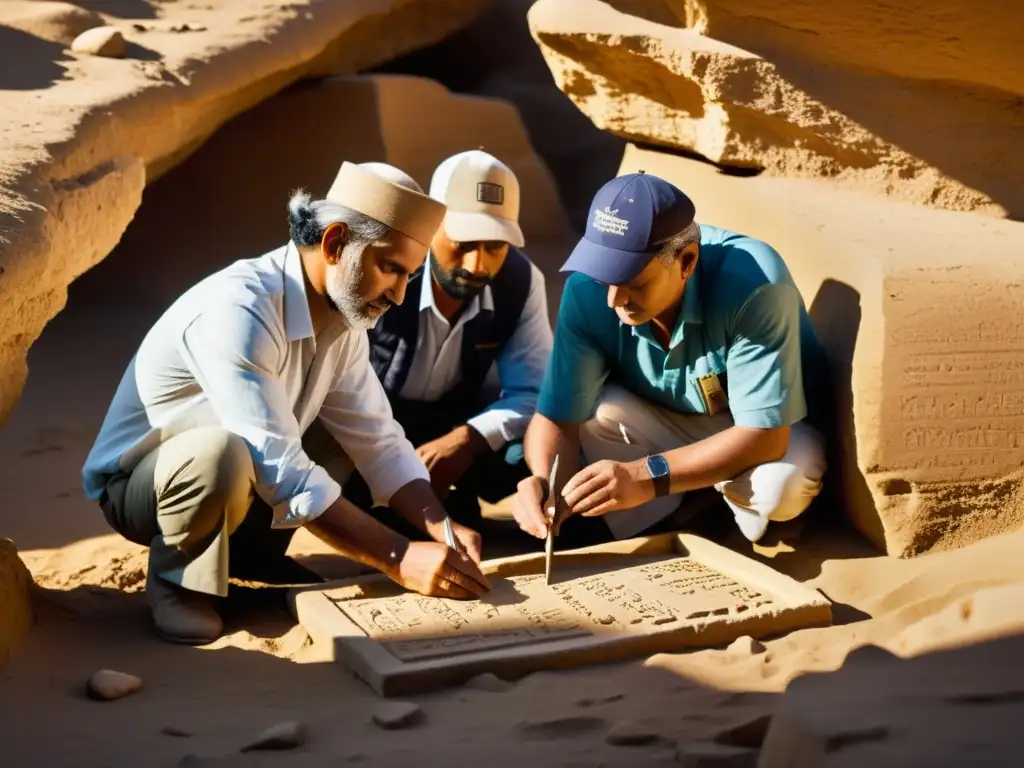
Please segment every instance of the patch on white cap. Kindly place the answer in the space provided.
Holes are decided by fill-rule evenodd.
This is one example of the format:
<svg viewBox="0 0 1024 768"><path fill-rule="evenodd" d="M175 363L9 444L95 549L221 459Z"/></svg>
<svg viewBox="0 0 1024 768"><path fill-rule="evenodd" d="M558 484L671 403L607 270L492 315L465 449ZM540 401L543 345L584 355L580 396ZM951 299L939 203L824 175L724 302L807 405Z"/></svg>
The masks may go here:
<svg viewBox="0 0 1024 768"><path fill-rule="evenodd" d="M442 162L434 172L430 187L430 196L446 205L447 210L443 225L447 236L459 242L490 241L503 241L517 247L524 246L524 238L518 220L520 209L520 188L515 174L503 163L488 153L478 150L473 150L454 155Z"/></svg>

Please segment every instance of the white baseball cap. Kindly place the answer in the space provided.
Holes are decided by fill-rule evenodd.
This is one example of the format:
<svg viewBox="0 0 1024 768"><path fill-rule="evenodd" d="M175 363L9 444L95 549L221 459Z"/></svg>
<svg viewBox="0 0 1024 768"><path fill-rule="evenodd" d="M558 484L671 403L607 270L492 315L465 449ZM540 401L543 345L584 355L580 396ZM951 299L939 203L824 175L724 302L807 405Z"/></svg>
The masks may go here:
<svg viewBox="0 0 1024 768"><path fill-rule="evenodd" d="M443 223L445 233L457 242L489 241L503 241L522 248L525 241L518 221L520 206L520 190L517 178L506 165L488 153L478 150L473 150L454 155L441 163L434 172L430 186L429 196L445 204L448 208Z"/></svg>

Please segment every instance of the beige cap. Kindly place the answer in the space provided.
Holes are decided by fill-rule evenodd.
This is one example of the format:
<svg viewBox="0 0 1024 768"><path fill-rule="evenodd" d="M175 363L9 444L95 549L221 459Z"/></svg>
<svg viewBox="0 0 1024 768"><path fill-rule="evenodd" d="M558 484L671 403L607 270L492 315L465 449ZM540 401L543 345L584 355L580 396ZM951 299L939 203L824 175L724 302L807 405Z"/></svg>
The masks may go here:
<svg viewBox="0 0 1024 768"><path fill-rule="evenodd" d="M410 176L405 172L398 168L392 165L380 162L365 162L359 164L359 167L372 171L386 179L402 186L413 190L420 193L424 193L422 187Z"/></svg>
<svg viewBox="0 0 1024 768"><path fill-rule="evenodd" d="M346 161L342 166L325 198L359 212L389 226L428 247L433 237L444 218L446 205L426 195L396 183L373 171Z"/></svg>
<svg viewBox="0 0 1024 768"><path fill-rule="evenodd" d="M463 242L499 240L521 248L524 244L524 237L518 222L520 207L520 188L517 178L510 168L493 156L479 149L457 154L443 161L434 172L430 187L430 196L445 203L448 209L444 222L445 233L455 241Z"/></svg>

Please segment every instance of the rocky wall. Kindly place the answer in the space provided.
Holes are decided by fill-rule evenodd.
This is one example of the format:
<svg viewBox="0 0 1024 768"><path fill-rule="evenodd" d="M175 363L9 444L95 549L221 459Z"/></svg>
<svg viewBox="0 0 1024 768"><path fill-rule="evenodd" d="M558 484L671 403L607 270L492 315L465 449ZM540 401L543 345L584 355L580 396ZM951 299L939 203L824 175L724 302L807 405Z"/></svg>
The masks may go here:
<svg viewBox="0 0 1024 768"><path fill-rule="evenodd" d="M1013 31L1024 28L1024 4L977 7L965 0L829 3L806 0L783 3L749 0L541 0L530 8L530 27L561 90L601 128L630 140L695 153L714 162L772 176L829 179L832 183L934 207L1018 218L1024 217L1024 155L1018 150L1024 130L1024 54Z"/></svg>
<svg viewBox="0 0 1024 768"><path fill-rule="evenodd" d="M282 5L243 0L204 5L150 2L90 4L104 15L68 4L41 0L0 5L0 294L0 425L19 398L27 376L26 354L48 321L65 305L67 284L109 254L139 207L144 187L190 154L227 121L302 77L362 68L434 42L470 21L483 5L483 0L300 0ZM110 58L72 52L68 45L80 31L98 22L114 27L126 39L124 57ZM344 114L294 115L295 120L344 120Z"/></svg>

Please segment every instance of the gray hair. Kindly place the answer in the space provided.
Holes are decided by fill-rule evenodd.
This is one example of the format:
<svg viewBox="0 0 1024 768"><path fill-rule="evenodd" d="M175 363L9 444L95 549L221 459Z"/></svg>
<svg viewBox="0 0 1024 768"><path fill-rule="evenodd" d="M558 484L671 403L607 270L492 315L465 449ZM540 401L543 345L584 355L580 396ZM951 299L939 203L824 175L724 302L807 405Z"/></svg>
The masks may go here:
<svg viewBox="0 0 1024 768"><path fill-rule="evenodd" d="M291 197L288 204L288 214L291 240L299 247L311 247L319 245L327 228L332 224L340 222L346 224L351 234L350 242L377 246L382 245L392 232L392 228L366 215L347 207L328 200L315 200L303 190L299 188Z"/></svg>
<svg viewBox="0 0 1024 768"><path fill-rule="evenodd" d="M674 236L662 247L657 256L666 266L670 265L677 259L680 252L686 247L692 244L699 244L701 237L700 225L694 220L687 228L680 233Z"/></svg>

